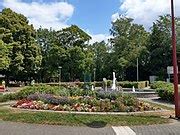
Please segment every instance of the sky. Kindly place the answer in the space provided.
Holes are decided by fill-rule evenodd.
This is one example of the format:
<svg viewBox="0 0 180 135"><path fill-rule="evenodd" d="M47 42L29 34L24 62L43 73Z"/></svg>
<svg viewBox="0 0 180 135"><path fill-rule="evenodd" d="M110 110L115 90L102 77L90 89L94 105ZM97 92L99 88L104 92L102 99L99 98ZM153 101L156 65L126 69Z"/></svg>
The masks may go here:
<svg viewBox="0 0 180 135"><path fill-rule="evenodd" d="M71 26L73 24L77 25L86 32L92 37L91 43L104 40L107 41L107 39L111 37L109 30L111 27L111 22L116 20L119 16L124 15L122 16L130 17L134 19L134 23L141 24L148 30L152 26L153 22L157 19L159 15L170 14L170 0L0 0L0 11L4 8L11 8L14 12L20 13L24 15L29 19L29 23L34 25L37 30L41 26L44 28L48 28L52 27L53 29L58 30ZM175 15L180 17L180 0L175 0Z"/></svg>

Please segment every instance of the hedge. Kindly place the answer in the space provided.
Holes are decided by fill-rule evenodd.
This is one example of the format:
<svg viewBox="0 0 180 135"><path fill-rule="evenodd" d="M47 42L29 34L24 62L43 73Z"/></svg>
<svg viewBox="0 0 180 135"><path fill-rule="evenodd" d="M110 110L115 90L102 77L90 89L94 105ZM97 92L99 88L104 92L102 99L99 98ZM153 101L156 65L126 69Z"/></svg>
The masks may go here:
<svg viewBox="0 0 180 135"><path fill-rule="evenodd" d="M29 95L38 93L41 94L52 94L56 96L66 96L64 97L73 96L82 96L86 95L90 96L94 96L96 95L96 91L84 90L80 88L76 87L72 87L66 88L62 86L58 87L60 86L52 86L43 84L39 85L41 84L34 86L27 86L25 87L21 90L15 93L5 94L0 94L0 102L3 102L11 100L17 100L27 98Z"/></svg>
<svg viewBox="0 0 180 135"><path fill-rule="evenodd" d="M174 101L174 89L172 88L174 88L172 83L169 83L161 81L158 81L153 83L149 86L153 89L156 89L158 93L159 97L161 97L161 99L169 101Z"/></svg>
<svg viewBox="0 0 180 135"><path fill-rule="evenodd" d="M136 82L122 81L123 82L119 82L115 83L118 85L116 86L120 86L124 88L132 88L134 86L136 88L137 88L141 89L146 87L149 86L149 81L142 81ZM70 86L77 86L81 88L84 88L84 82L61 82L60 85L67 88ZM101 82L97 81L99 82L95 82L95 87L103 87L103 82ZM108 87L112 86L112 80L107 80L107 85ZM60 84L58 83L46 83L48 85L53 86L57 86ZM94 82L89 83L87 84L90 85L90 86L94 84ZM40 84L35 84L38 85Z"/></svg>

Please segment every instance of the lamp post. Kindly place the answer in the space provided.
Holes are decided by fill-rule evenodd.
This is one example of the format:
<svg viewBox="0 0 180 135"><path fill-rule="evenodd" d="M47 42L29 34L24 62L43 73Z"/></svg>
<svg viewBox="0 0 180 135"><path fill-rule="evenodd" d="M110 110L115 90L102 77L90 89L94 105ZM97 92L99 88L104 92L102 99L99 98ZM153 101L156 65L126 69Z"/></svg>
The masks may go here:
<svg viewBox="0 0 180 135"><path fill-rule="evenodd" d="M137 77L137 83L139 81L139 56L137 56L136 64L137 64L136 66L138 67L136 67L136 71L138 71L136 73L137 76L136 77ZM140 46L138 42L138 51ZM139 39L140 38L140 35L138 37L139 40L141 40ZM140 33L139 33L140 34Z"/></svg>
<svg viewBox="0 0 180 135"><path fill-rule="evenodd" d="M174 85L174 91L175 107L175 116L176 118L180 118L180 98L178 88L178 75L177 66L177 62L176 47L176 40L175 29L175 25L174 10L174 0L171 0L171 11L172 27L172 41L173 57L173 69Z"/></svg>
<svg viewBox="0 0 180 135"><path fill-rule="evenodd" d="M39 73L38 82L42 83L41 78L41 68L39 66L37 69L37 73Z"/></svg>
<svg viewBox="0 0 180 135"><path fill-rule="evenodd" d="M96 68L94 68L94 88L95 90L95 85L96 73Z"/></svg>
<svg viewBox="0 0 180 135"><path fill-rule="evenodd" d="M60 88L61 78L61 71L62 67L60 66L58 67L59 71L59 86Z"/></svg>
<svg viewBox="0 0 180 135"><path fill-rule="evenodd" d="M139 60L137 56L137 83L139 80Z"/></svg>

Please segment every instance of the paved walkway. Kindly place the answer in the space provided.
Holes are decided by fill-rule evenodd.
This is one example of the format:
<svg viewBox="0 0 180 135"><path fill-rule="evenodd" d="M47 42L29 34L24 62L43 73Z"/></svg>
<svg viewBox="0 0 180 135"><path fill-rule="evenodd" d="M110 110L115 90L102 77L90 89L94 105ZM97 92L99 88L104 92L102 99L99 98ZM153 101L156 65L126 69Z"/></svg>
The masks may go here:
<svg viewBox="0 0 180 135"><path fill-rule="evenodd" d="M16 123L12 122L8 122L0 121L0 135L116 135L112 128L110 127L98 128L82 127L78 127L62 126L44 125L32 124Z"/></svg>
<svg viewBox="0 0 180 135"><path fill-rule="evenodd" d="M28 124L22 123L8 122L0 121L0 135L180 135L180 122L178 122L170 124L159 125L143 126L138 126L126 127L128 126L112 127L95 128L87 127L78 127L62 126L48 125Z"/></svg>
<svg viewBox="0 0 180 135"><path fill-rule="evenodd" d="M88 127L78 127L62 126L48 125L30 124L20 123L10 122L0 121L0 135L180 135L180 121L175 121L174 123L168 124L159 125L141 126L133 126L127 127L129 126L109 127L96 128ZM156 98L142 98L142 100L143 100L163 105L173 108L174 108L174 105L169 103L164 102L160 100L159 100L157 96Z"/></svg>
<svg viewBox="0 0 180 135"><path fill-rule="evenodd" d="M159 125L143 126L136 126L130 128L137 134L135 135L180 135L180 122L171 124L163 125Z"/></svg>
<svg viewBox="0 0 180 135"><path fill-rule="evenodd" d="M4 92L0 92L3 94L8 94L17 92L23 89L25 87L6 87L6 91Z"/></svg>

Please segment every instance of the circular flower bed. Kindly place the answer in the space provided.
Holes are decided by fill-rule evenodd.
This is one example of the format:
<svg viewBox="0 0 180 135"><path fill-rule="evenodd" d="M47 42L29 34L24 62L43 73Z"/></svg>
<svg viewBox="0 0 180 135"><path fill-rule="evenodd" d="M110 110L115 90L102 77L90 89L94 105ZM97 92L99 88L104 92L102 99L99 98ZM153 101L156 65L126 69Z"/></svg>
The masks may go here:
<svg viewBox="0 0 180 135"><path fill-rule="evenodd" d="M46 110L63 111L68 111L97 112L132 112L143 111L158 110L161 108L157 108L152 106L147 103L145 103L131 96L127 95L122 95L115 99L113 99L105 98L105 99L87 96L76 96L72 97L56 96L49 94L31 94L25 99L17 101L16 104L12 105L14 107L28 109Z"/></svg>

